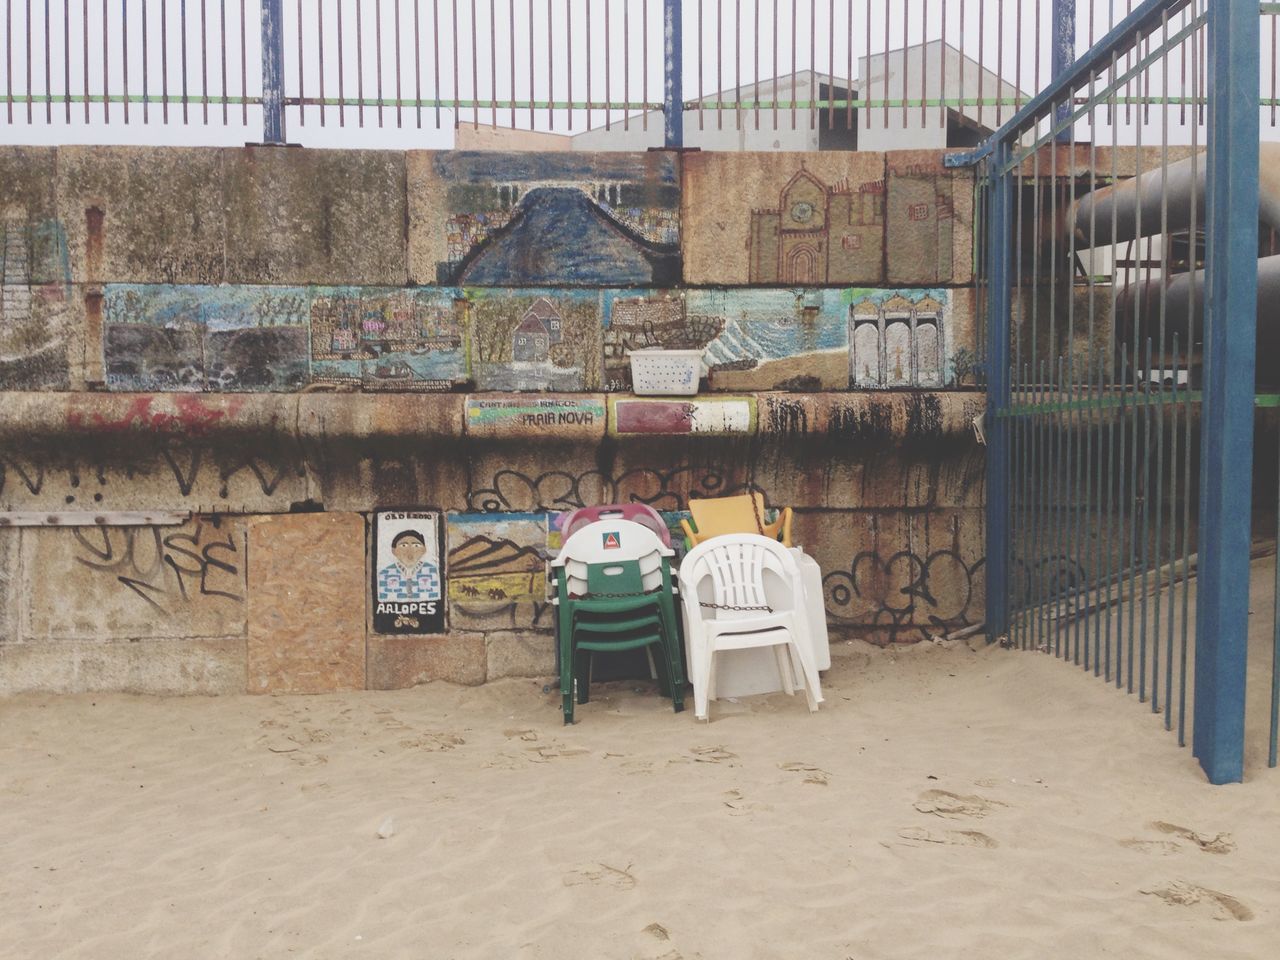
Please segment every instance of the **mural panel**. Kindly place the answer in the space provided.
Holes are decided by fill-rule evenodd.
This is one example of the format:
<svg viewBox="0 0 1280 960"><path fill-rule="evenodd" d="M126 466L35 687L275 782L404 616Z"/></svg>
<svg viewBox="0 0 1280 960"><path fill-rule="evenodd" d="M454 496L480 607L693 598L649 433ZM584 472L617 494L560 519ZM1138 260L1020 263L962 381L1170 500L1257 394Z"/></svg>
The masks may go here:
<svg viewBox="0 0 1280 960"><path fill-rule="evenodd" d="M309 315L311 338L311 373L313 381L358 384L369 390L416 391L450 390L468 380L465 331L466 311L459 292L449 289L319 288L312 288Z"/></svg>
<svg viewBox="0 0 1280 960"><path fill-rule="evenodd" d="M440 560L440 513L433 511L381 511L374 514L374 547L372 587L374 632L382 634L437 634L443 632L445 620L443 585L444 572Z"/></svg>
<svg viewBox="0 0 1280 960"><path fill-rule="evenodd" d="M599 294L593 291L467 289L467 296L472 342L472 369L477 388L486 391L578 391L599 389L602 350Z"/></svg>
<svg viewBox="0 0 1280 960"><path fill-rule="evenodd" d="M69 377L66 338L68 332L71 291L66 241L58 221L50 219L32 222L21 208L11 207L0 214L0 389L66 389Z"/></svg>
<svg viewBox="0 0 1280 960"><path fill-rule="evenodd" d="M488 286L560 284L597 285L660 285L678 282L680 275L679 219L680 189L676 158L662 154L497 153L457 151L409 155L411 276L414 282Z"/></svg>
<svg viewBox="0 0 1280 960"><path fill-rule="evenodd" d="M504 628L553 629L552 614L546 600L545 564L548 553L548 516L544 513L472 514L449 514L447 539L450 611L450 626L455 629L497 629Z"/></svg>
<svg viewBox="0 0 1280 960"><path fill-rule="evenodd" d="M693 283L815 285L878 282L882 281L885 222L884 155L869 151L816 154L772 153L695 153L683 157L683 233L686 282ZM732 185L733 202L727 202L726 185Z"/></svg>
<svg viewBox="0 0 1280 960"><path fill-rule="evenodd" d="M957 342L967 347L972 323L959 322L953 307L954 292L943 288L927 289L881 290L856 289L845 291L843 297L847 312L850 378L850 386L857 388L937 388L956 385L969 371L962 356L957 364Z"/></svg>
<svg viewBox="0 0 1280 960"><path fill-rule="evenodd" d="M106 381L110 389L134 391L287 391L300 388L308 382L307 347L308 290L298 287L107 284L103 294L104 354Z"/></svg>

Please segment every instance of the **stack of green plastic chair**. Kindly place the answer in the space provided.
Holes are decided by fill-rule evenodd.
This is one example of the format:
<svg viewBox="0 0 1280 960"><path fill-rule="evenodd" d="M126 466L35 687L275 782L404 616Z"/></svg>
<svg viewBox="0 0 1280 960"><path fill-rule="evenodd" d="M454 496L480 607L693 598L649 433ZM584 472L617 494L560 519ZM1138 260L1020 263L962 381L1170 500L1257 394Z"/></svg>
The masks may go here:
<svg viewBox="0 0 1280 960"><path fill-rule="evenodd" d="M671 552L651 530L630 521L599 521L578 529L565 543L551 570L555 582L558 609L557 630L563 710L566 725L573 723L575 695L577 703L589 703L591 655L653 647L662 694L671 698L676 712L683 710L684 680L670 566Z"/></svg>

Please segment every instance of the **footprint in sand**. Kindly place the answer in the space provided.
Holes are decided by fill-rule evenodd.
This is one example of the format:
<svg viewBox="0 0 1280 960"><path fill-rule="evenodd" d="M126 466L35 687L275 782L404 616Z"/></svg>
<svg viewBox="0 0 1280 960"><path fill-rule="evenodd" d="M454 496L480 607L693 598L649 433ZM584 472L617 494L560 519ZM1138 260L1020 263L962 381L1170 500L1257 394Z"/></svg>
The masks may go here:
<svg viewBox="0 0 1280 960"><path fill-rule="evenodd" d="M518 738L523 741L532 742L539 740L539 735L537 731L532 729L512 729L503 730L503 735L508 739Z"/></svg>
<svg viewBox="0 0 1280 960"><path fill-rule="evenodd" d="M449 733L427 733L420 736L406 739L399 741L399 746L404 749L418 749L430 752L438 752L452 750L466 742L462 737Z"/></svg>
<svg viewBox="0 0 1280 960"><path fill-rule="evenodd" d="M898 831L898 836L909 845L924 843L985 848L998 848L998 841L979 831L965 830L952 830L936 833L920 828L905 828Z"/></svg>
<svg viewBox="0 0 1280 960"><path fill-rule="evenodd" d="M825 786L829 784L831 775L822 769L803 762L787 762L778 764L780 770L805 774L802 783Z"/></svg>
<svg viewBox="0 0 1280 960"><path fill-rule="evenodd" d="M564 875L563 882L565 886L592 885L609 887L622 890L634 888L639 881L630 873L631 863L621 869L602 863L598 863L576 869Z"/></svg>
<svg viewBox="0 0 1280 960"><path fill-rule="evenodd" d="M730 766L737 766L738 755L728 750L722 745L711 745L689 748L695 762L704 763L724 763Z"/></svg>
<svg viewBox="0 0 1280 960"><path fill-rule="evenodd" d="M992 811L995 806L1004 805L976 795L959 795L948 791L934 789L922 792L914 805L915 809L920 812L948 818L958 818L965 817L980 818Z"/></svg>
<svg viewBox="0 0 1280 960"><path fill-rule="evenodd" d="M549 743L526 748L526 756L531 762L542 763L557 759L589 755L591 750L581 747L572 747L553 741Z"/></svg>
<svg viewBox="0 0 1280 960"><path fill-rule="evenodd" d="M1211 911L1214 919L1245 921L1253 920L1255 915L1251 908L1232 896L1183 881L1175 881L1159 887L1139 890L1140 893L1157 897L1169 906L1200 907Z"/></svg>
<svg viewBox="0 0 1280 960"><path fill-rule="evenodd" d="M722 803L728 809L731 816L745 816L757 813L772 811L773 807L768 804L747 799L738 789L728 790L723 796Z"/></svg>
<svg viewBox="0 0 1280 960"><path fill-rule="evenodd" d="M1149 824L1151 828L1163 833L1171 835L1192 843L1204 852L1223 855L1232 852L1235 848L1235 842L1231 835L1226 833L1221 833L1211 837L1177 825L1162 821L1156 821Z"/></svg>
<svg viewBox="0 0 1280 960"><path fill-rule="evenodd" d="M1131 838L1118 841L1121 846L1146 854L1161 856L1175 855L1181 851L1179 845L1171 841L1146 840Z"/></svg>
<svg viewBox="0 0 1280 960"><path fill-rule="evenodd" d="M328 763L328 756L321 754L313 754L302 751L289 753L289 760L303 767L322 765Z"/></svg>

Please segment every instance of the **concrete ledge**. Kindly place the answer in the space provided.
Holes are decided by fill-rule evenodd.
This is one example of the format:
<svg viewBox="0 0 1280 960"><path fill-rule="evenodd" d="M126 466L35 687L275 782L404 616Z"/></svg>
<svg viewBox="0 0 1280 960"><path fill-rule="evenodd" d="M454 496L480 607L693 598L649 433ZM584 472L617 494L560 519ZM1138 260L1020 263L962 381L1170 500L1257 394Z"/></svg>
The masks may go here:
<svg viewBox="0 0 1280 960"><path fill-rule="evenodd" d="M78 641L0 644L0 697L26 692L55 693L119 692L159 695L203 695L245 693L245 638L204 640L165 640L126 642L88 642Z"/></svg>
<svg viewBox="0 0 1280 960"><path fill-rule="evenodd" d="M487 670L485 636L479 633L455 632L446 635L430 636L368 634L366 651L366 672L368 689L376 690L402 689L437 680L472 686L486 682Z"/></svg>
<svg viewBox="0 0 1280 960"><path fill-rule="evenodd" d="M952 391L864 391L829 393L706 394L688 398L590 394L362 394L358 393L244 394L0 392L0 442L35 443L72 436L89 436L101 441L172 437L190 440L248 441L269 436L273 445L291 439L304 444L385 439L408 440L462 438L530 443L548 440L573 443L596 443L605 437L634 438L671 436L812 438L840 438L881 444L967 433L986 402L984 393Z"/></svg>

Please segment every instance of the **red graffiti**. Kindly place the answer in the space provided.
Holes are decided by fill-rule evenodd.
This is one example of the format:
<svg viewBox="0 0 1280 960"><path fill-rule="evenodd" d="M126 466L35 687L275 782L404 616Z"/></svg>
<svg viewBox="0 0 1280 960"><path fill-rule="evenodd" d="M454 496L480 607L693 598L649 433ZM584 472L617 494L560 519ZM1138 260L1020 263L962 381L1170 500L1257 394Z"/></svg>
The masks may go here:
<svg viewBox="0 0 1280 960"><path fill-rule="evenodd" d="M142 395L133 398L125 411L117 417L97 411L70 410L67 414L67 425L72 428L91 428L96 432L140 432L169 433L193 436L203 435L218 423L236 415L244 402L240 398L229 397L224 404L211 408L197 395L171 394L176 413L151 409L157 398L151 395Z"/></svg>

